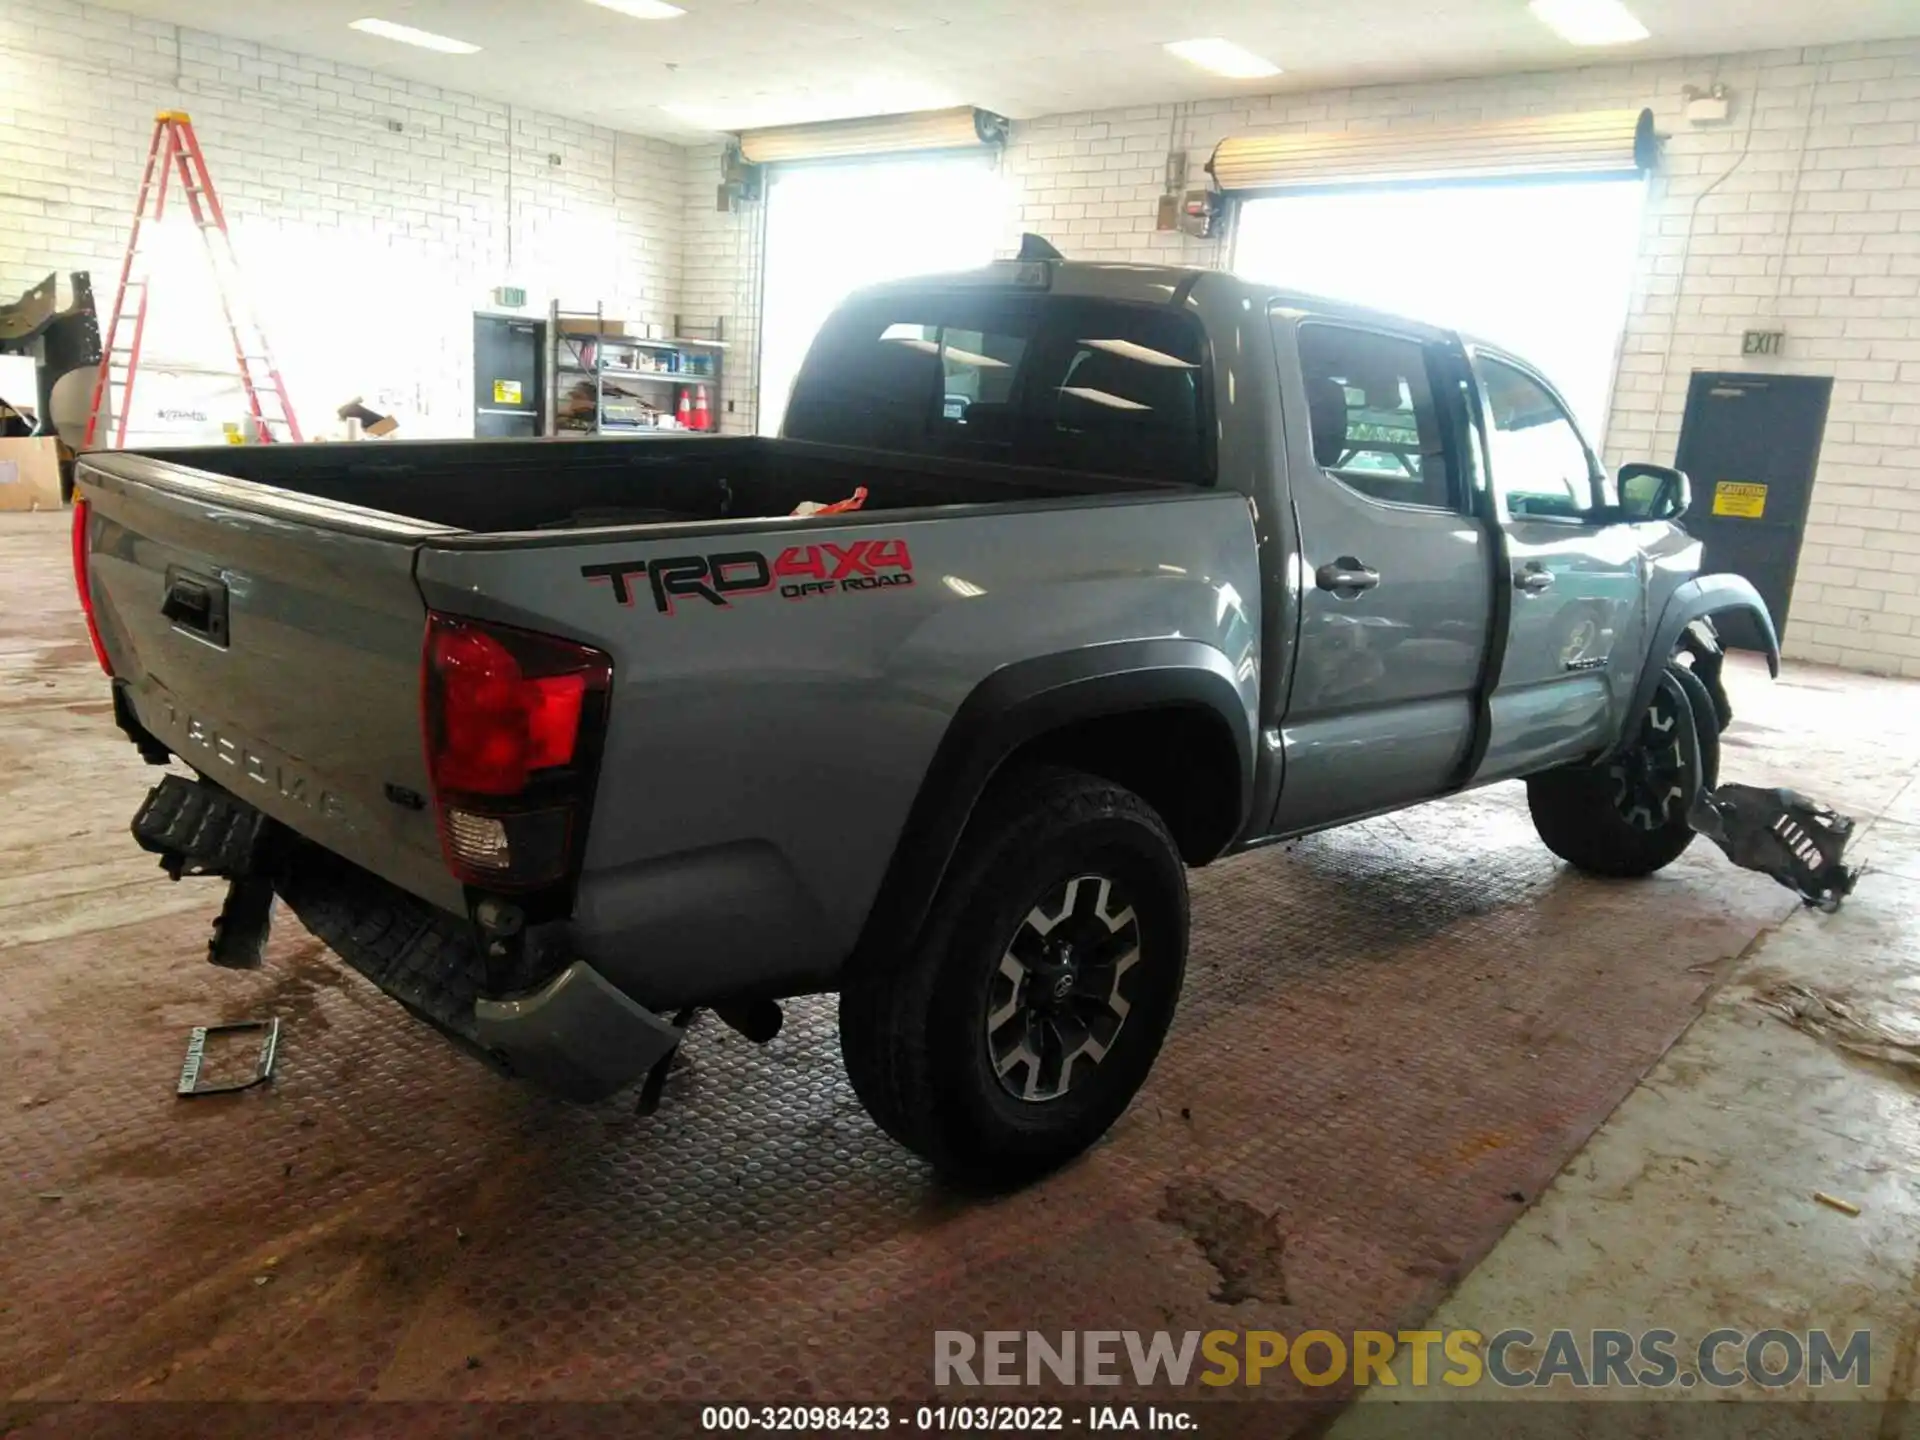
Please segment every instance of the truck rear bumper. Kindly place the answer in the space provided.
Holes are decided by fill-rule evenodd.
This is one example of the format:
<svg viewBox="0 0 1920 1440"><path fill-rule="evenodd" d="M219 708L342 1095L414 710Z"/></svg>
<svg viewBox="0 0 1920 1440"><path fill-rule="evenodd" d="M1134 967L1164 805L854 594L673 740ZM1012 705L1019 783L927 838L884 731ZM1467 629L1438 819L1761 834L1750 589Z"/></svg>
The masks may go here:
<svg viewBox="0 0 1920 1440"><path fill-rule="evenodd" d="M631 1000L584 961L574 961L538 990L510 1000L478 999L473 1010L477 1039L484 1048L504 1058L516 1075L557 1095L573 1101L596 1101L635 1081L678 1046L684 1031Z"/></svg>

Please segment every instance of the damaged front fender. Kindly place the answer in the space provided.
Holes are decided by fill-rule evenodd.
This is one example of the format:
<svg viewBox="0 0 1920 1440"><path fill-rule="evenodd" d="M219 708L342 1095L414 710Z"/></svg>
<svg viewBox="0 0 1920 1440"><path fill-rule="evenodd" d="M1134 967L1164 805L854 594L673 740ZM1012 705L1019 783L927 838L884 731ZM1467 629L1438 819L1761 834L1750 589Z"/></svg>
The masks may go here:
<svg viewBox="0 0 1920 1440"><path fill-rule="evenodd" d="M1745 578L1731 574L1702 575L1677 587L1668 599L1651 633L1636 690L1624 713L1629 719L1613 749L1614 754L1630 742L1637 730L1636 721L1651 704L1667 666L1677 651L1700 641L1688 632L1700 622L1730 611L1743 611L1751 615L1763 640L1770 673L1777 679L1780 667L1779 642L1773 620L1763 598ZM1717 709L1724 703L1724 695L1715 695Z"/></svg>

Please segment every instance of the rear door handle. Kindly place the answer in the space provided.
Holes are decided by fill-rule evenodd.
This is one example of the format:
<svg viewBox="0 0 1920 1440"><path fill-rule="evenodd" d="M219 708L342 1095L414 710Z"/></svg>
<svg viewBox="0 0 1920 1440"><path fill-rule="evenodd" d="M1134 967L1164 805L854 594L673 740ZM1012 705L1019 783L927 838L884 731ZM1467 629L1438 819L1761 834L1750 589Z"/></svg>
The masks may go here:
<svg viewBox="0 0 1920 1440"><path fill-rule="evenodd" d="M1537 563L1529 563L1514 575L1514 587L1528 593L1540 593L1554 585L1554 574Z"/></svg>
<svg viewBox="0 0 1920 1440"><path fill-rule="evenodd" d="M1381 579L1380 574L1352 556L1342 556L1316 570L1316 583L1320 589L1333 593L1337 598L1348 599L1377 587Z"/></svg>

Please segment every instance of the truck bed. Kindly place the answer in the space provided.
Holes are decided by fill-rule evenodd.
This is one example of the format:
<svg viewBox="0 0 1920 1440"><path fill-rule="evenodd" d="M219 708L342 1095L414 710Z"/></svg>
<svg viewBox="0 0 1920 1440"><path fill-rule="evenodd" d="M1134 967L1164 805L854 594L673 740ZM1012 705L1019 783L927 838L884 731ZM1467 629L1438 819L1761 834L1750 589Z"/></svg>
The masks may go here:
<svg viewBox="0 0 1920 1440"><path fill-rule="evenodd" d="M173 467L239 479L318 499L344 503L461 531L493 533L786 516L802 501L829 502L845 499L860 485L869 490L864 509L875 511L1180 489L1169 483L848 449L772 438L663 435L636 439L433 441L287 446L221 446L153 452L146 458Z"/></svg>

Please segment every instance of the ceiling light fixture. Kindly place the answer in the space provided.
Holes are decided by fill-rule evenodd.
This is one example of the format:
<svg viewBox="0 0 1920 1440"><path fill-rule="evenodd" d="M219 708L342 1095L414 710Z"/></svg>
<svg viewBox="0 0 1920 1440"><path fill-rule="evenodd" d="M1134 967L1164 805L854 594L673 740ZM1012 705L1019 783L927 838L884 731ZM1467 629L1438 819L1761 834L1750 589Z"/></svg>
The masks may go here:
<svg viewBox="0 0 1920 1440"><path fill-rule="evenodd" d="M349 28L390 40L442 53L462 55L478 53L481 47L470 43L378 18L362 18L349 23Z"/></svg>
<svg viewBox="0 0 1920 1440"><path fill-rule="evenodd" d="M730 117L716 107L679 103L667 103L656 107L661 111L686 125L704 130L723 131L730 128Z"/></svg>
<svg viewBox="0 0 1920 1440"><path fill-rule="evenodd" d="M1124 358L1163 368L1197 369L1196 364L1125 339L1080 339L1079 344Z"/></svg>
<svg viewBox="0 0 1920 1440"><path fill-rule="evenodd" d="M1248 50L1225 39L1210 37L1167 43L1164 48L1178 57L1201 68L1229 78L1240 79L1266 78L1282 73L1281 68Z"/></svg>
<svg viewBox="0 0 1920 1440"><path fill-rule="evenodd" d="M899 344L926 354L945 357L957 363L975 368L998 369L1008 368L1006 362L996 358L949 346L943 348L940 344L933 340L917 336L883 334L881 339L886 342Z"/></svg>
<svg viewBox="0 0 1920 1440"><path fill-rule="evenodd" d="M1061 393L1072 395L1084 400L1111 408L1130 411L1146 411L1152 409L1148 405L1125 398L1097 388L1067 385L1059 387Z"/></svg>
<svg viewBox="0 0 1920 1440"><path fill-rule="evenodd" d="M1651 32L1618 0L1530 0L1529 7L1534 16L1570 43L1585 46L1601 46L1631 43L1649 38Z"/></svg>
<svg viewBox="0 0 1920 1440"><path fill-rule="evenodd" d="M663 0L589 0L589 2L634 18L644 20L664 20L681 16L686 13L684 9Z"/></svg>

